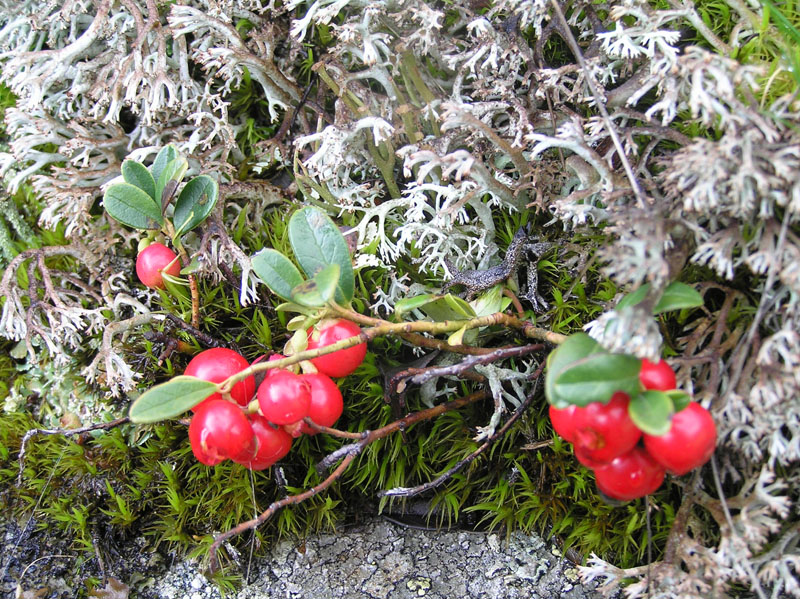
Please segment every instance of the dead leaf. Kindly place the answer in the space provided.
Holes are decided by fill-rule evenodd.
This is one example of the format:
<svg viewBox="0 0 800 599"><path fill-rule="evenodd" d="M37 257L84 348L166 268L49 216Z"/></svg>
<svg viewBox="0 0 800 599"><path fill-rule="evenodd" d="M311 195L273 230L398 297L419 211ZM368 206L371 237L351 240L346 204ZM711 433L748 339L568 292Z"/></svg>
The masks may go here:
<svg viewBox="0 0 800 599"><path fill-rule="evenodd" d="M95 599L128 599L129 593L129 586L123 583L114 577L110 577L106 585L101 588L96 588L88 593L88 597Z"/></svg>

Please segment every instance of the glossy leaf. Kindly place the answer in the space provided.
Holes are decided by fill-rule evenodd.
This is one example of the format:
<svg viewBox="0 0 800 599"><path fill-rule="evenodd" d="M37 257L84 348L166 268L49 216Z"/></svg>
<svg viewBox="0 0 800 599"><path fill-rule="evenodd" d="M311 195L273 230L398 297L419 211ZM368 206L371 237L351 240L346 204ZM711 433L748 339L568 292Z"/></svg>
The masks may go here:
<svg viewBox="0 0 800 599"><path fill-rule="evenodd" d="M675 414L688 406L691 401L691 396L687 393L683 391L675 389L677 390L671 390L666 392L673 404Z"/></svg>
<svg viewBox="0 0 800 599"><path fill-rule="evenodd" d="M108 188L104 195L103 204L105 209L111 217L123 224L136 229L157 229L164 223L160 208L146 192L129 183L115 183Z"/></svg>
<svg viewBox="0 0 800 599"><path fill-rule="evenodd" d="M338 303L348 304L354 298L355 283L351 259L347 243L339 229L329 217L319 209L314 207L306 207L292 214L289 223L289 239L298 262L307 276L314 277L317 273L330 264L339 264L340 272L335 298Z"/></svg>
<svg viewBox="0 0 800 599"><path fill-rule="evenodd" d="M254 272L259 276L274 294L287 301L292 301L292 290L303 282L303 278L297 267L285 256L272 248L265 248L253 256L251 261Z"/></svg>
<svg viewBox="0 0 800 599"><path fill-rule="evenodd" d="M190 180L183 188L176 202L173 218L176 234L181 235L193 229L205 221L217 202L218 196L218 183L208 175L200 175Z"/></svg>
<svg viewBox="0 0 800 599"><path fill-rule="evenodd" d="M217 384L202 380L195 377L180 375L164 383L152 387L138 398L131 406L129 414L131 421L135 423L151 423L158 422L179 416L219 390Z"/></svg>
<svg viewBox="0 0 800 599"><path fill-rule="evenodd" d="M155 199L155 181L150 172L145 166L138 162L133 160L125 160L122 165L121 170L124 181L139 188L147 193L151 198Z"/></svg>
<svg viewBox="0 0 800 599"><path fill-rule="evenodd" d="M168 163L178 157L178 150L172 145L167 145L160 150L149 169L152 177L157 182ZM154 195L154 199L158 197Z"/></svg>
<svg viewBox="0 0 800 599"><path fill-rule="evenodd" d="M325 305L334 297L337 287L340 271L338 264L330 264L317 273L312 280L302 282L292 290L292 299L297 303L303 306L312 307L321 307Z"/></svg>
<svg viewBox="0 0 800 599"><path fill-rule="evenodd" d="M594 353L604 351L595 340L585 333L576 333L567 338L562 344L548 355L545 379L545 393L547 401L559 409L567 408L571 403L558 399L554 391L554 384L556 377L571 364Z"/></svg>
<svg viewBox="0 0 800 599"><path fill-rule="evenodd" d="M702 306L703 304L702 296L692 287L683 283L675 281L666 287L662 295L652 310L653 315L657 315L664 312ZM641 302L646 297L650 290L651 285L646 283L633 292L625 296L616 306L616 310L618 311L629 306L633 306Z"/></svg>
<svg viewBox="0 0 800 599"><path fill-rule="evenodd" d="M648 390L631 397L628 412L634 424L646 434L658 436L666 434L670 429L673 411L673 403L667 392Z"/></svg>
<svg viewBox="0 0 800 599"><path fill-rule="evenodd" d="M691 286L680 282L675 281L668 285L661 297L653 309L653 314L656 315L667 311L671 311L702 306L703 302L701 294Z"/></svg>
<svg viewBox="0 0 800 599"><path fill-rule="evenodd" d="M563 409L571 405L583 406L596 401L606 403L616 391L623 391L632 396L639 393L640 385L638 377L641 361L633 356L620 354L612 354L603 349L599 344L585 333L578 333L571 336L548 356L545 384L545 392L548 402L557 408Z"/></svg>
<svg viewBox="0 0 800 599"><path fill-rule="evenodd" d="M183 178L188 168L188 161L182 156L178 155L175 159L169 162L164 168L156 181L155 192L163 211L171 199L177 186Z"/></svg>
<svg viewBox="0 0 800 599"><path fill-rule="evenodd" d="M561 402L574 405L583 406L593 402L607 402L616 391L622 391L630 395L636 394L641 386L638 377L640 366L640 360L630 355L603 353L596 353L581 359L571 364L556 377L552 389L556 398Z"/></svg>

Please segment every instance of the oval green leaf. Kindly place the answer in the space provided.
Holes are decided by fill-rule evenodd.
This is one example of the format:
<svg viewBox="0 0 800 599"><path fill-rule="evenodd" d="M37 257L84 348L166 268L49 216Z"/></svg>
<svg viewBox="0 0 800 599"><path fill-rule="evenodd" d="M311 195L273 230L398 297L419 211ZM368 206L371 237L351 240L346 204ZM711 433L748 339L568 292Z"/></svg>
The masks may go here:
<svg viewBox="0 0 800 599"><path fill-rule="evenodd" d="M691 401L691 396L684 391L678 390L677 389L668 391L666 393L672 401L675 413L679 412L688 406Z"/></svg>
<svg viewBox="0 0 800 599"><path fill-rule="evenodd" d="M132 160L125 160L122 165L121 170L124 181L137 187L142 190L155 200L155 181L147 168L139 162Z"/></svg>
<svg viewBox="0 0 800 599"><path fill-rule="evenodd" d="M597 353L578 360L566 366L556 377L551 387L556 403L583 406L596 401L606 403L616 391L622 391L632 396L639 392L640 384L638 376L641 364L640 360L630 355L603 353Z"/></svg>
<svg viewBox="0 0 800 599"><path fill-rule="evenodd" d="M475 311L469 303L462 299L452 294L447 294L443 296L436 296L434 300L425 304L420 308L425 315L434 321L439 322L450 320L467 320L476 317Z"/></svg>
<svg viewBox="0 0 800 599"><path fill-rule="evenodd" d="M355 282L350 255L347 244L339 229L327 215L316 207L309 206L295 212L290 219L288 231L290 243L300 265L308 277L313 277L321 270L330 264L339 264L340 274L335 297L338 303L347 304L354 298Z"/></svg>
<svg viewBox="0 0 800 599"><path fill-rule="evenodd" d="M178 155L175 159L169 162L164 168L156 181L155 194L163 211L165 210L171 199L174 194L176 188L183 178L188 168L188 162L183 156Z"/></svg>
<svg viewBox="0 0 800 599"><path fill-rule="evenodd" d="M138 398L131 406L129 416L132 422L141 424L158 422L179 416L219 390L217 384L202 380L192 376L180 375L164 383L152 387Z"/></svg>
<svg viewBox="0 0 800 599"><path fill-rule="evenodd" d="M692 287L684 283L674 281L667 286L658 301L653 308L652 314L657 315L664 312L696 307L703 306L703 299L699 292ZM627 295L617 304L616 309L618 311L626 307L635 305L641 302L646 297L650 290L651 285L647 283L641 286L633 292Z"/></svg>
<svg viewBox="0 0 800 599"><path fill-rule="evenodd" d="M701 294L691 286L680 282L675 281L668 285L661 297L653 309L653 314L656 315L667 311L671 311L702 306L703 302Z"/></svg>
<svg viewBox="0 0 800 599"><path fill-rule="evenodd" d="M143 190L129 183L115 183L108 188L104 194L103 203L105 209L112 218L127 226L138 229L157 229L163 224L163 218L159 207L152 198Z"/></svg>
<svg viewBox="0 0 800 599"><path fill-rule="evenodd" d="M153 163L150 167L150 172L155 182L158 181L166 165L177 157L179 153L175 146L170 144L162 148L157 155ZM155 199L158 196L154 196Z"/></svg>
<svg viewBox="0 0 800 599"><path fill-rule="evenodd" d="M618 303L615 309L618 312L629 306L633 306L641 302L649 292L651 285L648 283L642 285L634 291L624 296Z"/></svg>
<svg viewBox="0 0 800 599"><path fill-rule="evenodd" d="M312 280L303 282L292 290L292 299L301 306L312 307L321 307L325 305L334 297L337 287L339 276L339 264L330 264L317 273Z"/></svg>
<svg viewBox="0 0 800 599"><path fill-rule="evenodd" d="M423 294L416 296L402 299L396 302L394 308L394 312L397 317L400 318L407 313L419 308L430 302L435 300L439 296L432 294Z"/></svg>
<svg viewBox="0 0 800 599"><path fill-rule="evenodd" d="M265 248L253 256L251 261L254 272L259 276L274 294L287 301L292 301L292 290L303 282L303 278L300 272L288 258L276 250L269 248Z"/></svg>
<svg viewBox="0 0 800 599"><path fill-rule="evenodd" d="M218 196L218 183L208 175L200 175L190 180L183 188L176 202L173 219L176 235L181 235L193 229L205 221L217 202Z"/></svg>
<svg viewBox="0 0 800 599"><path fill-rule="evenodd" d="M628 409L629 415L636 426L646 434L658 436L664 435L670 430L673 411L673 403L668 394L662 391L646 390L632 397Z"/></svg>
<svg viewBox="0 0 800 599"><path fill-rule="evenodd" d="M570 404L555 396L554 385L556 378L571 364L594 353L607 353L595 340L585 333L577 333L570 336L557 348L548 355L545 379L545 393L547 401L559 409L567 408Z"/></svg>

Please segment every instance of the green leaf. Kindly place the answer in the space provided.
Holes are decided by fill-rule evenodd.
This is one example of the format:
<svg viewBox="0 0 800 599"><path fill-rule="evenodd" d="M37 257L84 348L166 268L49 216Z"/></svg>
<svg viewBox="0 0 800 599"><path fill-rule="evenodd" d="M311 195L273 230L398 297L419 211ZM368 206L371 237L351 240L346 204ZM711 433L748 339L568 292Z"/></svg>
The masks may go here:
<svg viewBox="0 0 800 599"><path fill-rule="evenodd" d="M167 145L160 150L150 168L151 175L155 181L158 181L166 165L178 157L178 150L172 145ZM154 195L154 198L159 197Z"/></svg>
<svg viewBox="0 0 800 599"><path fill-rule="evenodd" d="M219 390L217 384L206 381L190 376L180 375L164 383L152 387L138 398L131 406L129 416L132 422L141 424L158 422L179 416Z"/></svg>
<svg viewBox="0 0 800 599"><path fill-rule="evenodd" d="M636 305L641 302L649 292L651 285L648 283L642 285L634 291L624 296L618 303L615 309L618 312L627 307Z"/></svg>
<svg viewBox="0 0 800 599"><path fill-rule="evenodd" d="M400 318L405 314L421 307L437 298L438 296L434 294L423 294L408 298L404 298L396 302L394 308L394 312L397 317Z"/></svg>
<svg viewBox="0 0 800 599"><path fill-rule="evenodd" d="M452 294L447 294L443 296L436 296L434 300L425 304L420 308L425 315L434 321L439 322L447 320L468 320L476 317L475 311L469 303L462 299Z"/></svg>
<svg viewBox="0 0 800 599"><path fill-rule="evenodd" d="M675 281L666 287L662 295L652 310L653 315L657 315L664 312L696 307L703 305L702 295L689 285ZM642 301L650 291L651 285L647 282L633 292L623 297L617 305L615 310L619 311L627 307L636 305Z"/></svg>
<svg viewBox="0 0 800 599"><path fill-rule="evenodd" d="M312 280L302 282L292 290L292 299L298 304L309 307L321 307L325 305L334 297L336 290L339 277L339 264L330 264L316 274Z"/></svg>
<svg viewBox="0 0 800 599"><path fill-rule="evenodd" d="M703 302L701 294L692 287L686 284L676 281L668 285L661 297L653 309L653 314L656 315L667 311L671 311L702 306Z"/></svg>
<svg viewBox="0 0 800 599"><path fill-rule="evenodd" d="M185 157L178 155L175 159L169 162L164 168L156 181L155 193L163 212L169 203L177 186L183 178L188 168L188 163Z"/></svg>
<svg viewBox="0 0 800 599"><path fill-rule="evenodd" d="M136 229L156 229L164 223L160 208L146 192L129 183L115 183L108 188L104 195L103 204L105 209L111 217L123 224Z"/></svg>
<svg viewBox="0 0 800 599"><path fill-rule="evenodd" d="M451 334L448 338L448 345L462 345L464 341L464 336L467 331L466 325L455 332Z"/></svg>
<svg viewBox="0 0 800 599"><path fill-rule="evenodd" d="M190 180L183 188L176 202L173 219L177 236L181 235L193 229L205 221L215 205L218 198L218 185L216 181L207 175L200 175Z"/></svg>
<svg viewBox="0 0 800 599"><path fill-rule="evenodd" d="M485 316L503 311L512 300L503 296L503 285L496 285L469 303L477 316Z"/></svg>
<svg viewBox="0 0 800 599"><path fill-rule="evenodd" d="M125 160L122 165L121 170L124 181L133 185L146 192L151 198L155 199L155 181L147 168L139 162L132 160Z"/></svg>
<svg viewBox="0 0 800 599"><path fill-rule="evenodd" d="M321 270L331 264L339 264L340 274L335 297L338 303L347 304L354 298L355 284L352 263L347 244L339 229L329 217L318 208L309 206L295 212L290 219L288 230L290 243L300 265L307 276L313 277Z"/></svg>
<svg viewBox="0 0 800 599"><path fill-rule="evenodd" d="M630 355L603 353L596 353L573 362L558 375L553 383L552 390L558 401L574 405L583 406L596 401L606 403L616 391L622 391L631 396L639 392L640 384L638 376L641 364L640 360Z"/></svg>
<svg viewBox="0 0 800 599"><path fill-rule="evenodd" d="M675 413L679 412L688 406L691 401L691 396L687 393L683 391L675 389L677 390L671 390L666 392L673 404Z"/></svg>
<svg viewBox="0 0 800 599"><path fill-rule="evenodd" d="M555 396L554 385L555 379L571 364L596 352L604 353L605 352L597 342L585 333L577 333L570 336L557 348L548 355L545 382L545 393L548 402L560 410L567 407L571 404L560 399Z"/></svg>
<svg viewBox="0 0 800 599"><path fill-rule="evenodd" d="M288 258L276 250L269 248L265 248L253 256L251 261L254 272L259 276L274 294L287 301L292 301L292 290L303 282L303 278L300 272Z"/></svg>
<svg viewBox="0 0 800 599"><path fill-rule="evenodd" d="M628 409L629 415L636 426L646 434L658 436L666 434L670 429L673 410L673 402L668 394L662 391L646 390L632 397Z"/></svg>

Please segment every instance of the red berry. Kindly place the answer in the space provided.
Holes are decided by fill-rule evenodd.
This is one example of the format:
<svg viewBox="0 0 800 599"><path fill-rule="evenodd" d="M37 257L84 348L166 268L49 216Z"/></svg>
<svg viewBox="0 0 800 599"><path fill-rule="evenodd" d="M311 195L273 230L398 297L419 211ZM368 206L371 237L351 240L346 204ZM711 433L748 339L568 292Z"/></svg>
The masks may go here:
<svg viewBox="0 0 800 599"><path fill-rule="evenodd" d="M615 392L607 403L593 402L584 407L574 409L574 443L576 450L580 449L585 458L597 462L608 462L632 449L638 442L642 433L635 425L628 415L629 396L623 392Z"/></svg>
<svg viewBox="0 0 800 599"><path fill-rule="evenodd" d="M575 412L578 408L575 404L563 409L558 409L551 405L549 407L549 414L552 425L556 433L569 442L574 442L575 438L575 427L576 423L575 416Z"/></svg>
<svg viewBox="0 0 800 599"><path fill-rule="evenodd" d="M626 501L645 496L657 490L663 481L665 470L647 451L640 447L635 447L630 451L617 457L608 464L597 468L595 474L598 489L611 498Z"/></svg>
<svg viewBox="0 0 800 599"><path fill-rule="evenodd" d="M199 407L192 419L189 428L189 437L194 455L200 462L210 466L217 464L226 458L237 459L248 459L255 454L257 448L253 429L243 411L233 403L223 400L204 401Z"/></svg>
<svg viewBox="0 0 800 599"><path fill-rule="evenodd" d="M176 277L180 275L181 266L176 254L171 249L160 243L153 243L139 252L136 262L136 272L139 279L144 285L150 288L155 288L164 289L165 285L162 276L162 271L168 274Z"/></svg>
<svg viewBox="0 0 800 599"><path fill-rule="evenodd" d="M643 359L639 377L640 382L646 390L670 391L675 389L677 384L675 373L665 360L661 359L658 363L654 363L646 359Z"/></svg>
<svg viewBox="0 0 800 599"><path fill-rule="evenodd" d="M194 356L185 369L184 374L215 383L221 383L231 376L249 367L248 361L235 351L225 348L213 348L204 351ZM236 383L231 390L231 396L239 405L246 406L255 393L255 378L250 376ZM223 399L219 393L215 393L192 409L196 412L199 406L206 402L217 399Z"/></svg>
<svg viewBox="0 0 800 599"><path fill-rule="evenodd" d="M606 465L610 462L606 461L599 461L591 458L587 452L587 451L576 445L574 448L574 455L578 462L590 469L593 470Z"/></svg>
<svg viewBox="0 0 800 599"><path fill-rule="evenodd" d="M336 384L329 376L322 374L306 374L301 376L309 384L311 391L311 403L309 407L308 417L318 425L330 427L339 419L343 411L343 400L341 392ZM303 422L299 432L314 436L318 432Z"/></svg>
<svg viewBox="0 0 800 599"><path fill-rule="evenodd" d="M293 423L303 419L308 413L311 402L311 394L309 384L299 376L291 372L282 370L270 376L265 378L258 389L257 396L261 413L271 422L279 426Z"/></svg>
<svg viewBox="0 0 800 599"><path fill-rule="evenodd" d="M711 415L705 408L694 402L690 402L687 407L673 415L670 430L664 435L660 436L644 435L644 444L649 453L672 474L681 475L706 463L713 453L716 445L716 427Z"/></svg>
<svg viewBox="0 0 800 599"><path fill-rule="evenodd" d="M271 466L286 455L291 448L292 439L282 428L275 428L262 416L258 414L250 414L249 419L257 441L257 449L255 454L250 460L234 460L252 470L263 470Z"/></svg>
<svg viewBox="0 0 800 599"><path fill-rule="evenodd" d="M275 353L268 358L268 362L278 361L287 358L284 355ZM266 371L266 376L270 376L275 373L281 370L287 370L283 369L274 368Z"/></svg>
<svg viewBox="0 0 800 599"><path fill-rule="evenodd" d="M320 373L333 377L341 377L349 375L363 362L367 349L366 343L361 343L355 346L312 359L311 361ZM315 328L311 328L307 331L308 335L308 350L329 346L339 341L361 334L361 330L359 326L350 321L342 319L323 320Z"/></svg>

